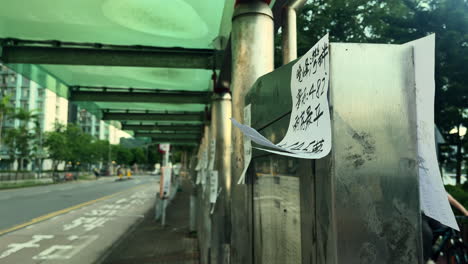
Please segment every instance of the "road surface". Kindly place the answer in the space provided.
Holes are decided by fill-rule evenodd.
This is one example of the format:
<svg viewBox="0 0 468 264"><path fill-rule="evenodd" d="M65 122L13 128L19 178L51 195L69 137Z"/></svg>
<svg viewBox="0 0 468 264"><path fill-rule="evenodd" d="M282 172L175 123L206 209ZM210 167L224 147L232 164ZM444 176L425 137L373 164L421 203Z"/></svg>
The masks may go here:
<svg viewBox="0 0 468 264"><path fill-rule="evenodd" d="M0 191L0 263L94 263L102 258L109 248L130 228L142 218L144 213L153 207L158 184L156 177L146 176L140 176L130 180L115 182L113 178L106 178L96 181L70 183L12 190Z"/></svg>

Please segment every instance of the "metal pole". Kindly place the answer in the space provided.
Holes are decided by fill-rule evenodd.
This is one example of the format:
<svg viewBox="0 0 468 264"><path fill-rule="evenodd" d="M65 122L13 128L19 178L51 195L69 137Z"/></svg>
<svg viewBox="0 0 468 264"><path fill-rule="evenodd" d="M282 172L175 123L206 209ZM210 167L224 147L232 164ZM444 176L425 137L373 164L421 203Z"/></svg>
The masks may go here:
<svg viewBox="0 0 468 264"><path fill-rule="evenodd" d="M198 221L200 240L200 263L209 263L209 251L211 244L211 224L210 213L209 190L209 172L208 168L202 168L203 173L202 184L198 186L198 191L197 191L199 207L197 207L199 223ZM210 141L212 137L211 130L212 123L206 121L204 128L204 136L202 144L203 151L202 152L202 157L206 151L209 158L209 151Z"/></svg>
<svg viewBox="0 0 468 264"><path fill-rule="evenodd" d="M274 27L272 11L267 3L255 1L256 2L242 3L238 4L234 12L232 26L232 82L232 117L243 123L244 96L259 77L273 70L274 47ZM248 264L252 263L252 251L253 247L252 234L252 185L236 185L242 172L244 163L243 136L239 129L232 129L232 142L231 197L231 225L236 227L236 232L231 232L231 263L243 263Z"/></svg>
<svg viewBox="0 0 468 264"><path fill-rule="evenodd" d="M225 264L224 260L227 257L225 248L230 241L230 213L231 169L231 123L229 119L232 115L231 95L228 93L214 95L212 106L212 134L216 139L216 152L214 166L214 170L218 171L219 179L219 183L218 187L221 191L215 205L216 209L212 216L211 263Z"/></svg>
<svg viewBox="0 0 468 264"><path fill-rule="evenodd" d="M283 9L282 24L282 41L283 61L283 65L289 63L297 58L297 22L296 24L297 11L305 4L306 0L290 0Z"/></svg>
<svg viewBox="0 0 468 264"><path fill-rule="evenodd" d="M169 194L163 194L162 203L162 216L161 225L164 226L165 226L166 215L166 211L167 201ZM163 156L163 167L167 167L169 163L169 150L166 150ZM164 177L167 177L169 175L164 175Z"/></svg>

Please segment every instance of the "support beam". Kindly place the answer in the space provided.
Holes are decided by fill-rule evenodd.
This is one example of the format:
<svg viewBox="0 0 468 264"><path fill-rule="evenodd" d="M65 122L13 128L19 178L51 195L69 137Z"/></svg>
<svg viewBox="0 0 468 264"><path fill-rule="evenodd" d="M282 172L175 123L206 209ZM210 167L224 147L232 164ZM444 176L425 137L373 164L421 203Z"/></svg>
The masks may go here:
<svg viewBox="0 0 468 264"><path fill-rule="evenodd" d="M122 127L123 130L132 130L136 131L141 130L149 130L170 131L202 131L202 126L200 125L184 124L178 125L180 124L174 125L131 125L123 124Z"/></svg>
<svg viewBox="0 0 468 264"><path fill-rule="evenodd" d="M145 133L141 132L143 133L137 133L136 132L135 137L149 137L155 139L162 139L166 140L177 139L190 139L197 140L201 138L201 134L184 134L180 133L176 134L177 133L172 134L166 133Z"/></svg>
<svg viewBox="0 0 468 264"><path fill-rule="evenodd" d="M72 101L82 101L105 102L110 102L155 103L191 104L207 104L210 100L209 93L205 92L165 92L160 91L152 92L125 92L103 91L72 91L70 99Z"/></svg>
<svg viewBox="0 0 468 264"><path fill-rule="evenodd" d="M0 60L4 63L37 64L68 65L118 66L149 67L176 68L209 69L218 68L219 65L215 65L215 54L213 50L201 49L159 48L144 49L130 48L94 48L72 47L52 47L4 45Z"/></svg>
<svg viewBox="0 0 468 264"><path fill-rule="evenodd" d="M305 4L306 0L289 0L286 4L283 9L282 26L282 39L283 61L283 65L289 63L297 58L297 23L296 19L297 15L297 11Z"/></svg>
<svg viewBox="0 0 468 264"><path fill-rule="evenodd" d="M103 112L102 120L131 120L136 121L134 120L141 121L147 120L156 121L204 121L204 112L193 112L161 113L117 113Z"/></svg>
<svg viewBox="0 0 468 264"><path fill-rule="evenodd" d="M231 84L232 96L232 117L240 122L244 123L245 93L250 89L258 77L270 72L274 69L273 59L274 55L274 26L273 15L270 8L266 3L254 1L255 2L238 4L233 14L231 39L232 57L232 80ZM244 152L243 135L239 129L232 129L231 183L231 225L236 231L231 233L231 251L236 253L231 255L230 263L239 263L250 264L254 263L252 252L259 251L254 242L254 238L259 239L254 234L255 229L252 225L254 218L253 213L253 188L252 184L237 184L244 168ZM251 174L247 173L247 183L252 179Z"/></svg>
<svg viewBox="0 0 468 264"><path fill-rule="evenodd" d="M194 146L198 145L199 141L200 140L188 139L174 139L170 140L158 139L153 138L152 141L152 143L169 143L172 145L181 145Z"/></svg>

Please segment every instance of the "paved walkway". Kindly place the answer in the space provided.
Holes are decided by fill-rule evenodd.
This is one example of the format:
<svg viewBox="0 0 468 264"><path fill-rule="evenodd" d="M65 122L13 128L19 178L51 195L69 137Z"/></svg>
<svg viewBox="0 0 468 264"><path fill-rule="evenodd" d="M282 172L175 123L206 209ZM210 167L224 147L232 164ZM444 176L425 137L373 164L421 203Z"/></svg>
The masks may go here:
<svg viewBox="0 0 468 264"><path fill-rule="evenodd" d="M151 211L146 214L142 223L137 226L135 230L116 247L104 262L104 264L178 264L198 264L199 257L197 239L188 237L190 186L187 184L183 184L182 189L177 195L167 208L166 227L161 227L160 222L154 222L154 211Z"/></svg>

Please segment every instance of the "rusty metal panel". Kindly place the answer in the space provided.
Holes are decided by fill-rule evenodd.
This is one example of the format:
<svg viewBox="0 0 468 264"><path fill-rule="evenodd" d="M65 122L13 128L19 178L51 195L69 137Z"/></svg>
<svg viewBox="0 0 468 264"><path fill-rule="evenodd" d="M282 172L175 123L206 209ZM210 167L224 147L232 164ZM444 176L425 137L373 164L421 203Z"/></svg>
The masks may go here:
<svg viewBox="0 0 468 264"><path fill-rule="evenodd" d="M296 177L266 174L259 174L254 187L254 241L255 247L254 249L255 263L269 263L273 264L294 263L301 263L300 227L299 200L299 178Z"/></svg>
<svg viewBox="0 0 468 264"><path fill-rule="evenodd" d="M413 55L411 47L397 45L337 44L331 46L330 67L331 75L330 100L332 104L333 148L331 155L331 166L329 172L320 177L333 177L334 211L333 215L336 231L336 245L337 263L422 263L421 256L420 214L417 163L415 98Z"/></svg>
<svg viewBox="0 0 468 264"><path fill-rule="evenodd" d="M414 77L411 48L396 45L347 44L331 43L330 101L332 125L332 153L326 157L316 161L291 159L296 171L284 172L282 162L290 159L253 150L253 167L249 173L249 177L259 176L253 181L254 249L255 263L272 263L288 253L286 249L275 247L280 243L292 243L301 245L302 264L329 263L421 263L420 212L418 186ZM289 86L292 62L258 79L246 99L246 104L252 103L252 126L273 142L279 142L286 133L291 106ZM258 199L265 196L282 193L280 199L292 199L291 193L284 194L281 190L288 187L279 184L273 185L277 175L297 180L298 197L293 199L301 207L297 217L300 221L300 238L280 234L282 217L274 199L268 200ZM273 229L279 232L273 235Z"/></svg>

